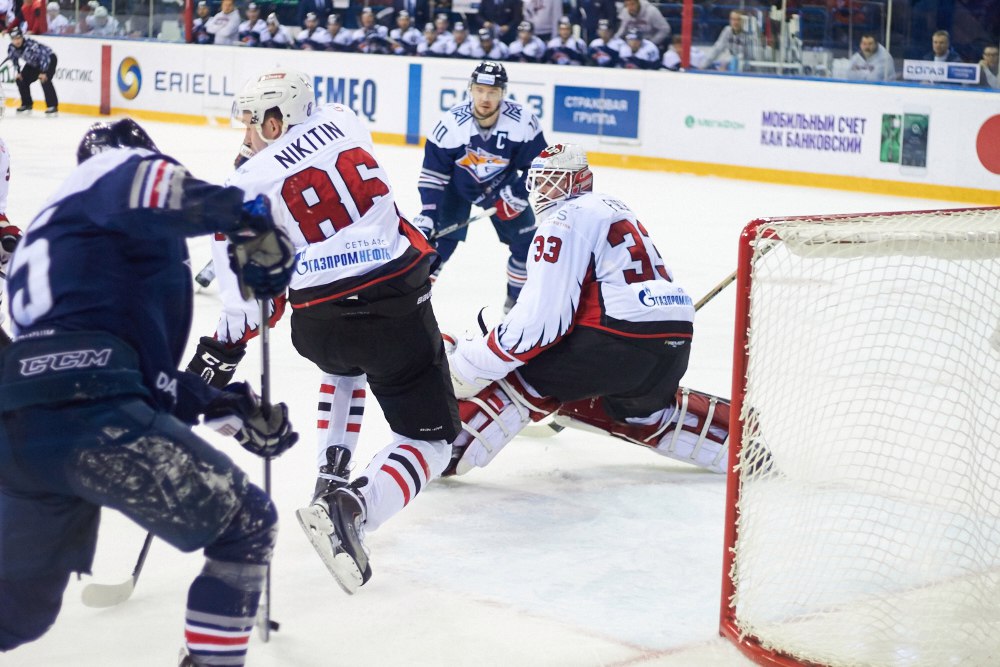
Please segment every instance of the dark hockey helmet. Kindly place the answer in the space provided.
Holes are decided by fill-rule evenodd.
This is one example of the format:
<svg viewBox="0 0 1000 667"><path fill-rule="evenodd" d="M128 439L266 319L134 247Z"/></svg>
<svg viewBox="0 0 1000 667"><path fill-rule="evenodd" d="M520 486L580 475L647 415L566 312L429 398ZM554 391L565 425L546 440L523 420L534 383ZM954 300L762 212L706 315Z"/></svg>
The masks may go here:
<svg viewBox="0 0 1000 667"><path fill-rule="evenodd" d="M493 61L483 61L476 66L470 78L469 85L470 90L473 84L500 87L503 93L506 94L507 85L508 79L506 71L501 63Z"/></svg>
<svg viewBox="0 0 1000 667"><path fill-rule="evenodd" d="M160 152L155 144L143 128L130 118L125 118L113 123L99 122L92 125L84 135L78 147L77 154L77 160L79 164L99 153L118 148L142 148L155 152Z"/></svg>

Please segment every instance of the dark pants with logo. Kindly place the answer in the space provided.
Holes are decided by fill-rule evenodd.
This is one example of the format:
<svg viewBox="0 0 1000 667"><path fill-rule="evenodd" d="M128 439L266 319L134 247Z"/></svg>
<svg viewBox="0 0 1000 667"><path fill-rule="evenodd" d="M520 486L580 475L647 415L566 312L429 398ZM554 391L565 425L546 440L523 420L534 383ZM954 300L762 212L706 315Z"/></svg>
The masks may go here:
<svg viewBox="0 0 1000 667"><path fill-rule="evenodd" d="M517 371L541 395L555 398L563 403L587 398L604 397L603 403L611 418L621 421L628 417L644 417L673 404L675 395L687 367L690 353L690 339L628 338L593 329L578 327L563 340L533 358Z"/></svg>
<svg viewBox="0 0 1000 667"><path fill-rule="evenodd" d="M41 83L47 108L58 108L58 98L53 83L57 65L57 57L53 54L48 68L43 71L32 65L24 65L20 72L20 77L16 81L21 100L21 105L30 107L33 103L29 85L37 81L40 73L46 74L47 80Z"/></svg>

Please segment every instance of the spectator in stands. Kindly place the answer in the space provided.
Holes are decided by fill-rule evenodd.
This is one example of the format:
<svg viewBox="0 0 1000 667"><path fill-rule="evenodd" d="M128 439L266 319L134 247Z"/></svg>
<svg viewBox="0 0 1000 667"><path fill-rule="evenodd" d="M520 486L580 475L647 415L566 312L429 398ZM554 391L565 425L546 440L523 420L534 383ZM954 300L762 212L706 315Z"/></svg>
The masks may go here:
<svg viewBox="0 0 1000 667"><path fill-rule="evenodd" d="M196 15L192 23L192 41L197 44L211 44L214 40L214 35L207 30L207 25L210 20L210 11L208 5L207 0L199 0L196 9Z"/></svg>
<svg viewBox="0 0 1000 667"><path fill-rule="evenodd" d="M541 61L546 49L545 44L541 39L534 35L533 25L527 21L522 21L518 27L518 38L510 45L508 60L512 61L521 62L537 63Z"/></svg>
<svg viewBox="0 0 1000 667"><path fill-rule="evenodd" d="M597 22L597 36L590 42L588 52L591 66L613 68L619 66L620 62L619 54L622 48L626 46L624 40L614 35L609 20L602 19Z"/></svg>
<svg viewBox="0 0 1000 667"><path fill-rule="evenodd" d="M412 24L410 13L406 10L399 10L396 15L396 27L390 31L389 37L393 45L393 53L400 55L415 55L419 44L422 39L421 33Z"/></svg>
<svg viewBox="0 0 1000 667"><path fill-rule="evenodd" d="M221 45L235 45L241 18L233 0L222 0L220 10L206 24L207 31L214 35L214 44Z"/></svg>
<svg viewBox="0 0 1000 667"><path fill-rule="evenodd" d="M532 24L535 34L543 43L547 43L558 31L558 24L563 15L563 5L562 0L523 0L522 7L523 18Z"/></svg>
<svg viewBox="0 0 1000 667"><path fill-rule="evenodd" d="M742 71L748 62L757 59L758 43L757 37L744 29L745 14L738 10L733 10L729 16L729 24L722 29L715 43L705 58L705 62L708 67L715 67L721 55L728 55L727 68L731 71Z"/></svg>
<svg viewBox="0 0 1000 667"><path fill-rule="evenodd" d="M669 48L664 52L661 62L662 68L672 71L681 71L682 60L682 56L681 52L683 39L681 35L673 35L671 41Z"/></svg>
<svg viewBox="0 0 1000 667"><path fill-rule="evenodd" d="M247 19L240 24L237 37L239 42L246 46L254 47L259 46L263 34L266 30L266 24L260 17L260 11L258 5L254 2L247 4L246 13Z"/></svg>
<svg viewBox="0 0 1000 667"><path fill-rule="evenodd" d="M929 61L946 62L963 62L959 55L950 45L950 37L948 32L944 30L938 30L932 34L932 50L923 56L923 60Z"/></svg>
<svg viewBox="0 0 1000 667"><path fill-rule="evenodd" d="M329 15L333 13L334 9L332 0L299 0L297 9L296 22L297 26L304 26L307 14L312 13L316 15L317 19L317 25L326 25Z"/></svg>
<svg viewBox="0 0 1000 667"><path fill-rule="evenodd" d="M39 35L48 33L47 14L45 0L25 0L21 6L21 11L23 19L24 30L26 34Z"/></svg>
<svg viewBox="0 0 1000 667"><path fill-rule="evenodd" d="M583 39L593 41L597 36L600 21L603 20L613 27L617 16L617 8L614 0L577 0L571 16L572 23L581 26Z"/></svg>
<svg viewBox="0 0 1000 667"><path fill-rule="evenodd" d="M553 37L547 44L547 49L543 58L543 62L560 65L572 65L576 66L583 65L586 61L588 49L583 40L573 35L573 27L568 17L563 17L559 23L557 36Z"/></svg>
<svg viewBox="0 0 1000 667"><path fill-rule="evenodd" d="M293 39L290 33L286 27L280 24L277 14L272 12L267 18L265 22L265 31L261 33L259 46L265 48L287 49L292 47L293 43Z"/></svg>
<svg viewBox="0 0 1000 667"><path fill-rule="evenodd" d="M109 14L108 9L102 6L98 6L87 20L90 30L87 34L94 37L113 37L122 35L122 29L117 19Z"/></svg>
<svg viewBox="0 0 1000 667"><path fill-rule="evenodd" d="M507 45L495 37L491 30L487 28L481 28L478 34L480 47L484 54L482 58L486 60L499 61L507 60L509 55L509 49Z"/></svg>
<svg viewBox="0 0 1000 667"><path fill-rule="evenodd" d="M641 32L634 30L629 30L625 36L625 45L618 54L622 67L629 69L658 69L660 65L660 52L652 41L644 38Z"/></svg>
<svg viewBox="0 0 1000 667"><path fill-rule="evenodd" d="M998 77L998 65L1000 65L1000 50L995 44L984 48L982 54L982 58L979 64L981 71L980 86L993 89L1000 89L1000 77Z"/></svg>
<svg viewBox="0 0 1000 667"><path fill-rule="evenodd" d="M619 16L619 26L616 33L616 37L624 37L627 32L635 30L644 35L648 35L648 40L653 42L658 49L666 47L671 30L669 24L657 7L652 5L646 0L624 0L624 4ZM659 61L659 51L656 59Z"/></svg>
<svg viewBox="0 0 1000 667"><path fill-rule="evenodd" d="M318 51L327 50L331 40L329 34L325 28L319 26L318 18L315 12L307 12L303 27L296 36L296 47L301 50L311 50Z"/></svg>
<svg viewBox="0 0 1000 667"><path fill-rule="evenodd" d="M472 59L483 59L484 53L477 39L470 38L466 25L461 22L456 22L452 32L454 49L452 53L453 57Z"/></svg>
<svg viewBox="0 0 1000 667"><path fill-rule="evenodd" d="M523 19L521 0L482 0L478 14L474 15L477 22L473 24L479 29L486 28L491 30L496 38L505 44L510 44L517 36L516 28Z"/></svg>
<svg viewBox="0 0 1000 667"><path fill-rule="evenodd" d="M372 54L392 54L392 45L389 39L389 31L385 26L377 24L374 12L371 7L364 7L359 17L360 26L354 33L353 41L358 52Z"/></svg>
<svg viewBox="0 0 1000 667"><path fill-rule="evenodd" d="M351 52L355 50L356 46L354 39L354 31L344 29L339 15L331 13L327 19L327 25L326 29L331 41L327 45L328 50L339 52Z"/></svg>
<svg viewBox="0 0 1000 667"><path fill-rule="evenodd" d="M451 46L450 38L442 38L437 31L434 23L429 22L425 24L423 34L424 40L418 45L417 52L417 56L436 57L444 57L448 55L447 49Z"/></svg>
<svg viewBox="0 0 1000 667"><path fill-rule="evenodd" d="M875 82L894 81L896 77L895 66L892 58L884 46L878 43L874 34L866 33L861 36L858 51L854 53L850 59L847 75L848 80Z"/></svg>
<svg viewBox="0 0 1000 667"><path fill-rule="evenodd" d="M47 9L47 34L70 34L73 30L72 26L67 18L61 14L59 2L48 2Z"/></svg>

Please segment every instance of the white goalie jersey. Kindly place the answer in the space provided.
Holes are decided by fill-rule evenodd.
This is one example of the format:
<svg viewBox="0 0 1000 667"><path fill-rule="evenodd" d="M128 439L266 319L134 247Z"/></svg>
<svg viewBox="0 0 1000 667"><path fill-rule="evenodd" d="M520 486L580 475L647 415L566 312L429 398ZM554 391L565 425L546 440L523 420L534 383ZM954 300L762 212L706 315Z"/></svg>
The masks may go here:
<svg viewBox="0 0 1000 667"><path fill-rule="evenodd" d="M290 282L288 301L293 309L347 297L413 266L432 251L421 234L399 215L388 176L374 157L370 133L350 109L336 104L319 108L307 121L290 128L285 134L243 164L226 183L243 189L246 202L261 194L268 196L274 221L288 233L296 249L296 270ZM228 344L245 340L259 325L259 308L255 302L241 299L235 275L229 270L226 239L213 242L213 255L224 310L217 329L218 339Z"/></svg>
<svg viewBox="0 0 1000 667"><path fill-rule="evenodd" d="M672 279L672 274L633 211L619 199L602 193L588 193L562 202L536 229L527 264L527 281L514 307L489 335L462 346L462 356L476 368L478 378L500 379L567 335L576 327L588 327L624 337L691 339L695 312L692 299Z"/></svg>

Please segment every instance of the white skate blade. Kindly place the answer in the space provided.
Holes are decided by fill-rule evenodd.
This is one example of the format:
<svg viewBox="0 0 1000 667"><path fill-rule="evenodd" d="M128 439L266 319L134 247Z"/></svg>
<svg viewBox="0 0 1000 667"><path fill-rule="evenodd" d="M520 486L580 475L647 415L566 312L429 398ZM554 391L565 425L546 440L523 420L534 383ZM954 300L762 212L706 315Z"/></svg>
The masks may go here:
<svg viewBox="0 0 1000 667"><path fill-rule="evenodd" d="M296 516L306 535L321 559L340 587L349 595L355 594L362 584L363 580L362 574L352 558L342 550L336 536L332 523L326 510L314 504L296 511Z"/></svg>
<svg viewBox="0 0 1000 667"><path fill-rule="evenodd" d="M131 595L134 589L135 581L133 577L119 584L109 584L91 583L84 587L81 595L83 604L93 608L104 608L117 605L127 600Z"/></svg>

